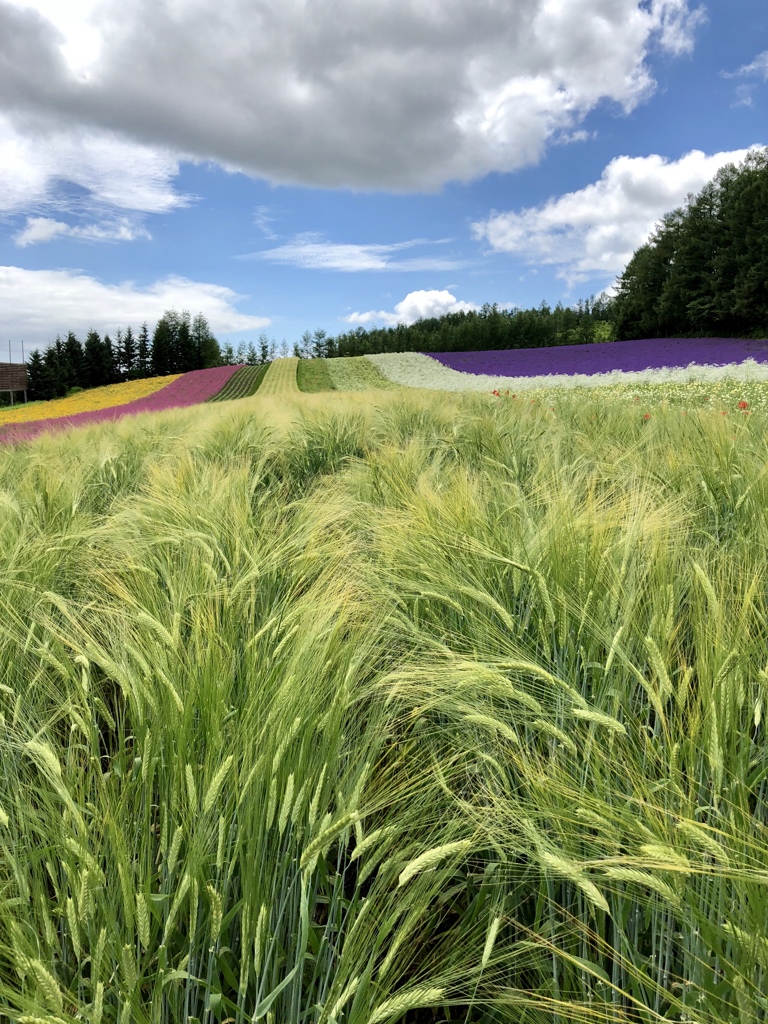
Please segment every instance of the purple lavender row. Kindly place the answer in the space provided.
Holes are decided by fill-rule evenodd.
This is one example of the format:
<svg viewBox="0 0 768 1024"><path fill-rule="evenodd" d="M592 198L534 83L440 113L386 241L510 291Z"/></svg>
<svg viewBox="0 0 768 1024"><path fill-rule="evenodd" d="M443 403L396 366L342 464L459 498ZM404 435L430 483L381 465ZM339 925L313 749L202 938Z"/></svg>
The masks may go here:
<svg viewBox="0 0 768 1024"><path fill-rule="evenodd" d="M596 374L618 370L625 371L685 367L693 363L700 365L722 365L742 362L750 358L760 363L768 363L768 340L715 339L711 338L689 339L673 338L558 346L541 348L439 353L423 353L454 370L467 373L497 376L523 377L556 374Z"/></svg>
<svg viewBox="0 0 768 1024"><path fill-rule="evenodd" d="M72 427L117 420L125 416L146 412L158 412L170 409L187 407L204 402L220 391L241 365L233 365L188 372L152 394L122 405L78 413L63 417L40 420L19 424L10 424L0 430L0 442L11 443L31 439L46 431L58 431Z"/></svg>

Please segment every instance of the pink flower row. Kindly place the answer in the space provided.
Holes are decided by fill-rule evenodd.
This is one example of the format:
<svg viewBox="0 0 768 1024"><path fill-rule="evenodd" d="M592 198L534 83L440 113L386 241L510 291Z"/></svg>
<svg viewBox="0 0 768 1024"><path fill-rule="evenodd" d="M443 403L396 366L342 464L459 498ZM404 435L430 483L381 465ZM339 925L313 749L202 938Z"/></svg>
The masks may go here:
<svg viewBox="0 0 768 1024"><path fill-rule="evenodd" d="M241 366L235 365L188 372L152 394L129 403L100 410L82 412L60 418L40 420L16 425L12 424L0 429L0 442L11 443L31 439L46 431L57 431L71 427L116 420L125 416L145 412L158 412L170 409L187 407L204 402L219 392Z"/></svg>

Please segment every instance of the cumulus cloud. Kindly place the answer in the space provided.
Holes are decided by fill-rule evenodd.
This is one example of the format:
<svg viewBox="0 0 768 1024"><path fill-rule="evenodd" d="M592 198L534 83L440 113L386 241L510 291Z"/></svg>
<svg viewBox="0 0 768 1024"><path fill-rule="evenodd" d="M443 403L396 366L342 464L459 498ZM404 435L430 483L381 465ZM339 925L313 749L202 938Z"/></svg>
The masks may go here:
<svg viewBox="0 0 768 1024"><path fill-rule="evenodd" d="M115 285L107 285L90 276L71 270L30 270L4 265L0 270L0 306L3 310L3 326L8 336L24 341L27 351L36 346L43 347L53 340L53 335L71 330L82 335L90 329L113 332L120 326L138 326L145 320L153 325L167 308L188 309L193 312L201 311L207 318L214 332L226 333L263 328L271 324L268 318L241 313L234 307L242 297L227 287L171 276L143 288L130 281Z"/></svg>
<svg viewBox="0 0 768 1024"><path fill-rule="evenodd" d="M449 270L464 266L466 262L431 256L397 259L392 256L405 249L432 244L442 244L451 240L445 239L432 242L423 238L388 244L356 244L327 242L315 233L305 233L298 236L288 243L274 248L250 254L246 258L258 258L306 269L319 269L349 272L372 271L420 271Z"/></svg>
<svg viewBox="0 0 768 1024"><path fill-rule="evenodd" d="M50 241L57 237L65 236L85 241L132 241L140 238L147 239L152 238L146 229L127 220L73 226L49 217L28 217L24 228L13 237L16 244L21 247Z"/></svg>
<svg viewBox="0 0 768 1024"><path fill-rule="evenodd" d="M550 264L558 268L558 276L572 283L595 276L607 280L620 272L638 246L646 241L663 214L681 205L689 193L697 193L725 164L742 162L749 149L707 155L697 149L674 161L656 154L644 157L618 156L606 166L599 180L577 191L553 198L538 206L510 212L492 212L488 219L472 224L474 237L487 243L492 251L512 253L531 263Z"/></svg>
<svg viewBox="0 0 768 1024"><path fill-rule="evenodd" d="M448 313L478 309L476 304L458 300L452 293L446 290L418 290L410 293L394 307L394 311L379 311L355 312L342 318L346 322L357 325L364 325L376 322L394 326L399 323L411 324L422 318L438 317Z"/></svg>
<svg viewBox="0 0 768 1024"><path fill-rule="evenodd" d="M85 77L89 68L99 57L101 46L101 33L92 21L100 5L100 0L66 0L66 4L59 0L9 0L10 5L20 9L31 9L44 16L54 27L58 36L57 49L69 69Z"/></svg>
<svg viewBox="0 0 768 1024"><path fill-rule="evenodd" d="M629 112L654 90L650 57L658 49L675 55L690 50L701 13L692 0L580 0L579 4L542 0L341 0L310 4L300 0L71 0L0 0L0 96L18 131L59 132L90 138L111 130L132 143L219 164L276 182L338 187L434 190L449 180L466 181L492 171L507 172L539 160L549 141L577 131L586 114L606 99Z"/></svg>

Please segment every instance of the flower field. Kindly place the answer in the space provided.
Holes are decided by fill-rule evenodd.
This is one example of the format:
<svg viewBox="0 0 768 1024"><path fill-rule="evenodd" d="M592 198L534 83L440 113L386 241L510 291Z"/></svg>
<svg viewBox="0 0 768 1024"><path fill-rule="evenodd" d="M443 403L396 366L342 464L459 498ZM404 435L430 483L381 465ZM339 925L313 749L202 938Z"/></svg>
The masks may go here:
<svg viewBox="0 0 768 1024"><path fill-rule="evenodd" d="M153 378L153 382L160 380L165 383L145 394L123 404L91 408L78 412L61 411L56 416L17 425L0 426L0 442L14 442L31 439L44 432L59 431L70 427L90 425L113 420L143 412L159 412L170 409L181 408L205 402L223 388L229 380L238 370L238 366L224 366L194 371L173 377ZM32 408L41 410L53 403L41 403ZM111 393L112 387L97 390ZM112 396L103 395L101 401L107 400ZM82 395L94 394L86 391ZM112 388L129 386L117 385Z"/></svg>
<svg viewBox="0 0 768 1024"><path fill-rule="evenodd" d="M24 423L44 419L52 419L105 409L127 404L145 398L166 387L181 375L149 378L85 390L65 398L42 402L18 404L0 409L0 427L15 423Z"/></svg>
<svg viewBox="0 0 768 1024"><path fill-rule="evenodd" d="M566 373L524 376L509 376L501 374L472 373L452 369L433 356L416 353L387 353L361 357L373 363L389 381L400 386L459 392L478 392L491 393L495 390L536 391L593 388L620 390L633 389L647 385L679 386L694 382L712 385L726 379L761 385L768 381L768 364L748 358L739 363L719 364L704 364L696 363L682 367L663 367L632 371L615 368L603 373ZM499 364L509 366L501 358ZM501 357L506 353L495 353Z"/></svg>
<svg viewBox="0 0 768 1024"><path fill-rule="evenodd" d="M716 365L738 364L750 359L768 365L768 341L704 338L693 339L669 338L527 349L446 353L432 353L429 357L454 370L479 375L521 377L600 375L614 371L635 372L687 367L693 365Z"/></svg>
<svg viewBox="0 0 768 1024"><path fill-rule="evenodd" d="M765 735L768 700L768 416L761 408L682 410L663 400L648 414L631 402L606 400L610 389L549 391L547 401L406 389L287 396L291 378L285 363L265 401L183 407L168 418L125 419L0 448L0 1011L9 1021L246 1024L627 1024L763 1022L768 1019L768 746Z"/></svg>

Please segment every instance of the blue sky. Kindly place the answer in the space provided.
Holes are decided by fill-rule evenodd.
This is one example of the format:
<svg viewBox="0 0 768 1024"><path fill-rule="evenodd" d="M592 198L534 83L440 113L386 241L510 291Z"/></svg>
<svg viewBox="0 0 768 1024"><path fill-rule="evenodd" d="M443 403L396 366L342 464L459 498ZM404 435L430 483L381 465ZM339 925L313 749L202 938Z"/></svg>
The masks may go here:
<svg viewBox="0 0 768 1024"><path fill-rule="evenodd" d="M763 0L646 0L129 0L0 0L0 359L48 342L58 333L153 323L166 307L204 311L220 341L254 340L260 332L292 344L308 328L337 333L359 324L383 324L496 302L504 306L568 303L610 287L628 258L662 216L749 148L768 143L768 8Z"/></svg>

